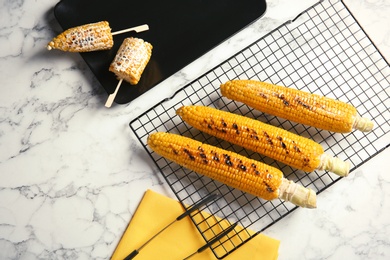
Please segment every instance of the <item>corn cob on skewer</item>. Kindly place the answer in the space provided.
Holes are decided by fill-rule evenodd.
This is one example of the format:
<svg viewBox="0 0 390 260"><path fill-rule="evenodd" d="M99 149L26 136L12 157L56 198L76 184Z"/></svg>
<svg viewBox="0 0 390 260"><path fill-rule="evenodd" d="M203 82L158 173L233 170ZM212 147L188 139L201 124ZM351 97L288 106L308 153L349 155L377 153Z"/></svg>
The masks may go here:
<svg viewBox="0 0 390 260"><path fill-rule="evenodd" d="M86 52L111 49L113 45L113 38L111 33L111 29L107 21L102 21L100 22L87 24L71 28L66 30L51 40L47 46L48 50L56 49L64 51L73 52Z"/></svg>
<svg viewBox="0 0 390 260"><path fill-rule="evenodd" d="M293 121L326 130L342 133L347 133L355 129L365 132L372 130L374 124L369 119L360 117L357 112L356 108L349 104L337 100L298 90L254 80L233 80L221 85L220 89L223 96L246 104L251 107L260 111Z"/></svg>
<svg viewBox="0 0 390 260"><path fill-rule="evenodd" d="M148 144L153 151L162 156L200 174L204 175L221 182L227 185L267 200L272 200L278 198L291 202L298 206L312 208L316 208L316 195L314 191L284 178L282 172L275 168L257 161L223 149L202 143L193 139L170 133L157 132L152 134L148 137Z"/></svg>
<svg viewBox="0 0 390 260"><path fill-rule="evenodd" d="M327 170L341 176L346 176L349 172L349 164L339 159L326 154L322 146L310 139L297 135L285 130L250 118L209 107L201 106L184 106L175 111L181 118L190 125L200 130L217 137L241 146L245 148L262 154L296 168L308 172L316 170Z"/></svg>
<svg viewBox="0 0 390 260"><path fill-rule="evenodd" d="M144 70L150 59L153 47L151 44L141 39L131 37L125 39L121 45L114 59L110 65L109 70L115 74L118 77L119 81L114 92L115 93L110 94L105 104L106 107L111 107L121 85L123 80L127 80L130 84L135 85L138 83Z"/></svg>
<svg viewBox="0 0 390 260"><path fill-rule="evenodd" d="M121 45L114 59L110 65L109 70L115 74L119 79L123 79L127 81L133 85L137 84L140 79L143 72L150 59L152 52L153 46L149 43L143 40L138 38L131 37L125 39Z"/></svg>
<svg viewBox="0 0 390 260"><path fill-rule="evenodd" d="M64 51L73 52L89 52L94 51L111 49L113 45L113 36L116 35L132 31L134 31L138 33L144 31L149 30L149 26L146 24L125 29L120 31L112 32L108 22L106 21L100 21L102 22L91 23L74 27L64 31L53 39L47 46L48 50L56 49Z"/></svg>

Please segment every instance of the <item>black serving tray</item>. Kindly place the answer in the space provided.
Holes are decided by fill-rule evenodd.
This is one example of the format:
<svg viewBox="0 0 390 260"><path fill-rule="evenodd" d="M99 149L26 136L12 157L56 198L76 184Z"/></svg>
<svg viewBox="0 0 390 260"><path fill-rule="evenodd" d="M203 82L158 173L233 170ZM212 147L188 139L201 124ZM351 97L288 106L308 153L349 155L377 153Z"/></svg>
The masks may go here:
<svg viewBox="0 0 390 260"><path fill-rule="evenodd" d="M107 70L124 38L132 36L144 39L153 45L152 57L142 76L140 81L135 87L124 81L114 101L119 104L125 104L138 97L181 69L226 39L263 15L266 9L266 0L168 0L164 1L152 0L135 1L117 0L97 0L93 1L69 0L62 0L54 7L54 14L59 23L64 30L69 28L88 23L96 22L105 20L109 22L113 32L124 29L144 24L149 24L149 31L138 33L132 32L114 36L114 46L111 50L85 53L80 54L108 94L113 93L118 82L114 74Z"/></svg>

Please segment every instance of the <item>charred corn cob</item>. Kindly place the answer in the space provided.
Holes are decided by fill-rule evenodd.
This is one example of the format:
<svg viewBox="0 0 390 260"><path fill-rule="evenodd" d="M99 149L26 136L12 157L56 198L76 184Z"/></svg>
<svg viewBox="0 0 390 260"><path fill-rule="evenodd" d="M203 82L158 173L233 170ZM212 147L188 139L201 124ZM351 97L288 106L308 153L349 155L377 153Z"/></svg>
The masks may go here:
<svg viewBox="0 0 390 260"><path fill-rule="evenodd" d="M242 102L253 108L269 114L275 115L279 117L318 128L340 133L347 133L355 129L365 132L372 130L374 124L369 119L360 117L357 112L356 108L349 104L329 98L294 89L253 80L235 80L227 82L220 87L222 95L230 99Z"/></svg>
<svg viewBox="0 0 390 260"><path fill-rule="evenodd" d="M158 132L150 135L147 142L149 147L158 154L182 166L230 186L267 200L272 200L278 198L291 202L301 207L316 208L316 195L314 191L284 178L282 172L275 168L257 161L223 149L199 142L190 138L168 133Z"/></svg>
<svg viewBox="0 0 390 260"><path fill-rule="evenodd" d="M319 144L310 139L297 135L283 129L243 116L219 110L214 108L202 106L183 106L176 111L181 118L190 125L200 130L212 135L274 159L301 170L308 172L316 170L327 170L341 176L346 176L349 172L349 164L337 158L332 157L324 152L323 147Z"/></svg>
<svg viewBox="0 0 390 260"><path fill-rule="evenodd" d="M111 29L107 21L102 21L100 22L87 24L71 28L63 32L51 40L47 46L47 50L56 49L71 52L87 52L101 50L106 50L112 48L113 44L113 38L111 33Z"/></svg>
<svg viewBox="0 0 390 260"><path fill-rule="evenodd" d="M145 68L150 59L153 48L151 44L141 39L137 38L130 37L125 39L121 45L114 59L110 65L109 70L114 73L119 79L123 79L134 85L138 83Z"/></svg>

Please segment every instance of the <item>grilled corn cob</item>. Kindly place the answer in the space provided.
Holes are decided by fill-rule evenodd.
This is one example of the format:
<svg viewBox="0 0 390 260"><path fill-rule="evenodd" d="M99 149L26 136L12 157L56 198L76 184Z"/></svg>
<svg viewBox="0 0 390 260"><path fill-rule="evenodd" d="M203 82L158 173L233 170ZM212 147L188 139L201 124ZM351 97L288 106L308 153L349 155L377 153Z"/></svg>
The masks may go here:
<svg viewBox="0 0 390 260"><path fill-rule="evenodd" d="M143 40L138 38L131 37L125 39L121 45L114 59L110 65L109 70L114 73L119 79L123 79L134 85L138 83L145 68L150 59L153 48L151 44Z"/></svg>
<svg viewBox="0 0 390 260"><path fill-rule="evenodd" d="M71 52L87 52L101 50L106 50L112 48L113 44L113 38L111 33L111 29L107 21L102 21L100 22L87 24L71 28L63 32L51 40L47 46L47 50L56 49Z"/></svg>
<svg viewBox="0 0 390 260"><path fill-rule="evenodd" d="M360 117L357 112L356 108L349 104L329 98L294 89L253 80L233 80L221 85L220 89L223 96L246 104L251 107L266 113L270 114L296 122L322 129L340 133L347 133L355 129L365 132L372 130L374 124L369 119Z"/></svg>
<svg viewBox="0 0 390 260"><path fill-rule="evenodd" d="M147 142L149 147L158 154L182 166L230 186L267 200L272 200L278 198L291 202L298 206L312 208L316 208L316 195L314 191L284 178L282 172L275 168L257 161L223 149L199 142L190 138L168 133L158 132L150 135Z"/></svg>
<svg viewBox="0 0 390 260"><path fill-rule="evenodd" d="M200 130L217 137L241 146L245 148L262 154L296 168L308 172L316 170L327 170L341 176L346 176L349 172L349 164L337 158L332 157L324 152L323 147L319 144L310 139L297 135L283 129L243 116L219 110L214 108L202 106L184 106L175 111L181 118L190 125Z"/></svg>

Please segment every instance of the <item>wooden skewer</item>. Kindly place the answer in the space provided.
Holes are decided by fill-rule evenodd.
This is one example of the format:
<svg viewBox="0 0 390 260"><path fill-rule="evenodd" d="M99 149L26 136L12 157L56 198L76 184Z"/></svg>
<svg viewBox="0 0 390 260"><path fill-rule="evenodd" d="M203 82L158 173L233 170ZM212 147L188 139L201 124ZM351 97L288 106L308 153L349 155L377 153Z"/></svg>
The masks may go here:
<svg viewBox="0 0 390 260"><path fill-rule="evenodd" d="M117 85L115 91L111 94L109 96L105 104L105 105L107 108L111 107L115 98L122 83L123 79L120 79L120 80Z"/></svg>
<svg viewBox="0 0 390 260"><path fill-rule="evenodd" d="M138 33L144 31L149 30L149 26L147 24L143 24L145 25L142 25L126 29L110 33L114 36L115 35L116 35L132 31L134 31Z"/></svg>

